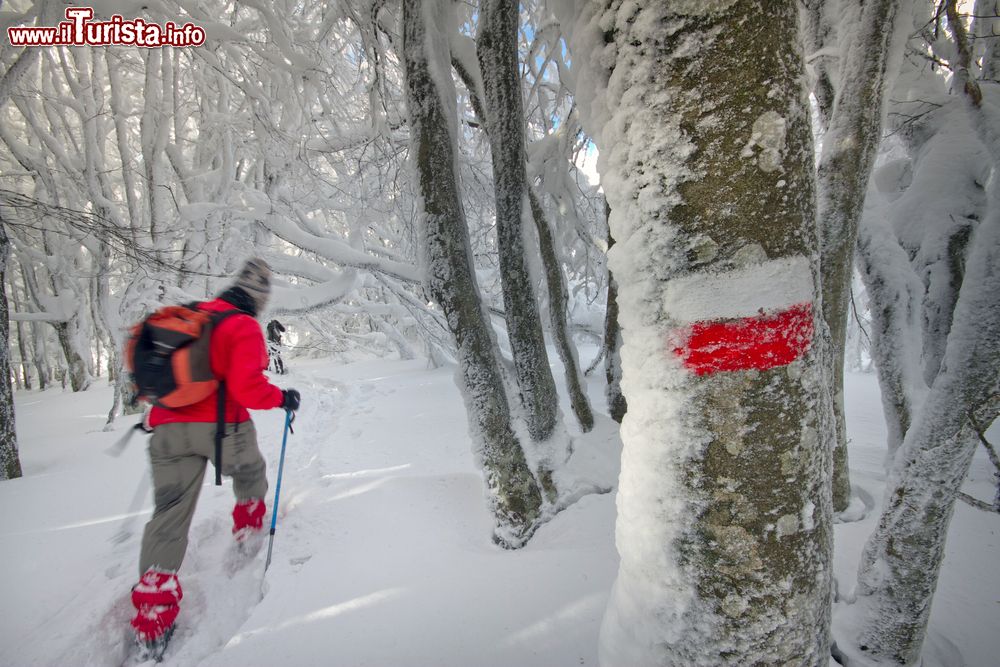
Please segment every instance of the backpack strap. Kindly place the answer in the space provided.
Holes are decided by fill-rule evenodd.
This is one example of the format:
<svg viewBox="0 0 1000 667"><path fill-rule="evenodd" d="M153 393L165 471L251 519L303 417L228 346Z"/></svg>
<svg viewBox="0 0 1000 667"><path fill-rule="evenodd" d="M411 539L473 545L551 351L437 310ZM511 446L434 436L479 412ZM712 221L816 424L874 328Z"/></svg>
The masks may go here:
<svg viewBox="0 0 1000 667"><path fill-rule="evenodd" d="M225 381L220 381L218 389L217 418L215 438L215 486L222 486L222 446L225 430Z"/></svg>
<svg viewBox="0 0 1000 667"><path fill-rule="evenodd" d="M225 388L226 384L224 380L219 380L217 408L217 417L215 439L215 459L214 463L215 469L215 486L222 486L222 444L225 433L225 416L226 394ZM212 334L216 326L229 317L244 312L234 309L213 314L211 319L213 325Z"/></svg>

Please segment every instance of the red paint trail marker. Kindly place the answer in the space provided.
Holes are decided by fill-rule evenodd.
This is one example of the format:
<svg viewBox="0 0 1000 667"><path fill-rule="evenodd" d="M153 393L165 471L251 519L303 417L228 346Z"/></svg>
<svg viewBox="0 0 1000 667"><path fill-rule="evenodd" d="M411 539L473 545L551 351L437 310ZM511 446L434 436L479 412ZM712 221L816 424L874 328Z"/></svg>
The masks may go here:
<svg viewBox="0 0 1000 667"><path fill-rule="evenodd" d="M673 280L668 286L664 306L668 317L683 324L671 331L668 337L668 348L694 374L702 376L722 371L765 370L787 365L804 355L809 349L814 333L812 299L812 277L808 261L802 256L769 261L754 266L717 274L699 274Z"/></svg>

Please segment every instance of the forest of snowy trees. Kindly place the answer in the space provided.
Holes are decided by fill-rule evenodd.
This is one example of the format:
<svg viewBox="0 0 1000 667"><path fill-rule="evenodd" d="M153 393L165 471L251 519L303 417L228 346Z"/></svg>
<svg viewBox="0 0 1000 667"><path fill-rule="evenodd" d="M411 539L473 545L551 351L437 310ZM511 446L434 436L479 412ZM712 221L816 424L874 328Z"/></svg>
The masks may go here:
<svg viewBox="0 0 1000 667"><path fill-rule="evenodd" d="M127 327L161 305L204 299L251 254L265 258L277 275L275 295L261 322L280 321L285 365L307 358L396 357L455 367L498 546L514 550L587 491L561 473L598 409L620 421L623 450L615 541L621 562L600 634L603 665L827 665L917 665L955 503L1000 513L1000 497L974 498L961 492L974 453L985 447L1000 479L1000 459L985 433L1000 413L1000 3L995 0L294 0L94 0L95 20L118 16L204 27L205 45L190 47L78 46L16 47L4 36L0 63L0 372L0 480L21 476L12 392L57 386L80 393L100 382L116 386L106 425L133 408L122 356ZM844 367L876 372L888 429L885 506L867 543L853 591L832 585L833 524L853 516L844 409ZM13 0L0 7L1 27L52 26L66 19L63 0ZM857 632L832 639L832 603L853 605ZM582 385L593 372L607 376L606 406L592 406ZM582 343L599 345L596 359L577 354ZM596 157L599 184L585 173Z"/></svg>

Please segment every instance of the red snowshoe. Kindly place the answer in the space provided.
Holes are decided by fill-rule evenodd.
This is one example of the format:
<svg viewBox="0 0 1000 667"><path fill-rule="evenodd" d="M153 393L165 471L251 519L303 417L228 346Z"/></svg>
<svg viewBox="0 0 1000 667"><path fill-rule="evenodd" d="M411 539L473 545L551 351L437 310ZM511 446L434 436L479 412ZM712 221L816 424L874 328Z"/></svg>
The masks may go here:
<svg viewBox="0 0 1000 667"><path fill-rule="evenodd" d="M138 612L131 622L134 630L140 659L162 661L164 652L175 628L175 621L179 611L179 603L184 595L176 575L149 569L132 589L132 602Z"/></svg>

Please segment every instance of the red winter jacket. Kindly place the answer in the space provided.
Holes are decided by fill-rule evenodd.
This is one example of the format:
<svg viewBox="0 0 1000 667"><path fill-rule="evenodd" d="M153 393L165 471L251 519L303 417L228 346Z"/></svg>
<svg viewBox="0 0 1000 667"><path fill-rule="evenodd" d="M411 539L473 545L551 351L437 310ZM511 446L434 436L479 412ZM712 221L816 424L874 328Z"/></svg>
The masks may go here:
<svg viewBox="0 0 1000 667"><path fill-rule="evenodd" d="M225 381L226 400L225 421L230 423L250 420L248 409L269 409L279 407L284 399L280 389L268 381L262 372L268 367L268 356L261 328L253 317L242 313L224 319L213 331L210 346L210 362L215 377ZM174 409L153 407L149 417L149 426L178 422L217 422L218 395L215 391L211 396L197 403ZM234 310L234 306L219 297L211 301L200 304L199 309L211 312Z"/></svg>

